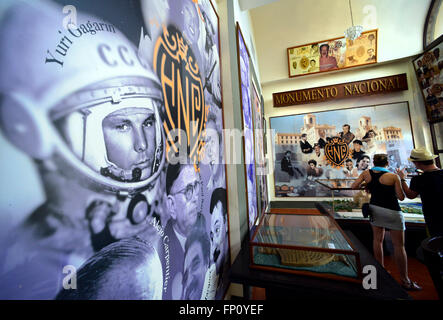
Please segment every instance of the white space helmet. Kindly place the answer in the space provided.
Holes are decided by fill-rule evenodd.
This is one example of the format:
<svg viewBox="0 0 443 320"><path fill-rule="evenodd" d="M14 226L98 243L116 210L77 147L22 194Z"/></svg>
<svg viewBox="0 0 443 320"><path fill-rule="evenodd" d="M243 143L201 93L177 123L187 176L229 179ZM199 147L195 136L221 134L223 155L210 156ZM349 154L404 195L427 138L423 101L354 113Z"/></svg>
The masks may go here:
<svg viewBox="0 0 443 320"><path fill-rule="evenodd" d="M132 192L143 189L154 183L164 164L164 138L158 111L163 101L159 81L148 64L140 58L134 45L112 25L98 18L77 13L77 28L65 29L63 25L65 16L60 6L45 1L16 1L2 16L0 24L0 90L2 97L0 109L1 127L7 138L18 147L32 157L43 160L55 156L60 157L83 178L93 182L100 188L114 192ZM131 160L123 151L132 148L127 142L128 137L136 139L137 135L143 139L138 151L142 155L133 159L133 163L123 163ZM119 134L124 135L126 143L121 143ZM129 133L121 128L135 131Z"/></svg>

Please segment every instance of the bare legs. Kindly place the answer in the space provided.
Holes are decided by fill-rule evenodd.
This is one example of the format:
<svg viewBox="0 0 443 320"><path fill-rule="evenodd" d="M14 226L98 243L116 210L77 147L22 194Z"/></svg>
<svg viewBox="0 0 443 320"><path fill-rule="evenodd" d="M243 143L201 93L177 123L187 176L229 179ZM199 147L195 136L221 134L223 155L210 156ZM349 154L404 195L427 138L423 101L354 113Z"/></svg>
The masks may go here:
<svg viewBox="0 0 443 320"><path fill-rule="evenodd" d="M401 279L403 283L409 283L410 281L408 276L407 257L404 245L405 239L404 235L404 231L400 230L390 230L390 233L394 249L394 256L395 262L399 270ZM373 226L372 224L373 236L373 250L375 259L384 267L383 241L385 234L385 229L381 227Z"/></svg>
<svg viewBox="0 0 443 320"><path fill-rule="evenodd" d="M375 258L384 268L384 262L383 245L383 241L385 233L385 229L384 228L371 225L373 232L373 250Z"/></svg>
<svg viewBox="0 0 443 320"><path fill-rule="evenodd" d="M410 281L408 277L407 257L404 245L405 240L404 235L404 231L400 230L391 230L390 233L392 241L394 248L394 258L397 265L399 269L401 280L405 283L409 283Z"/></svg>

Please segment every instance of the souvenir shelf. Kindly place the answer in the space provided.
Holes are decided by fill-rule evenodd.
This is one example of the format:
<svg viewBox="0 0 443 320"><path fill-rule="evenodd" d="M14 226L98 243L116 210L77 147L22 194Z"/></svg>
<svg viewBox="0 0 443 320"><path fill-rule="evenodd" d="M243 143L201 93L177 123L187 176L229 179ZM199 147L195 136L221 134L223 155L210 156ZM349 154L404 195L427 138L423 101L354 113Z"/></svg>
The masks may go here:
<svg viewBox="0 0 443 320"><path fill-rule="evenodd" d="M251 268L278 271L355 282L361 282L361 267L359 254L346 235L331 216L327 214L314 214L309 212L305 214L265 214L250 242L251 258Z"/></svg>

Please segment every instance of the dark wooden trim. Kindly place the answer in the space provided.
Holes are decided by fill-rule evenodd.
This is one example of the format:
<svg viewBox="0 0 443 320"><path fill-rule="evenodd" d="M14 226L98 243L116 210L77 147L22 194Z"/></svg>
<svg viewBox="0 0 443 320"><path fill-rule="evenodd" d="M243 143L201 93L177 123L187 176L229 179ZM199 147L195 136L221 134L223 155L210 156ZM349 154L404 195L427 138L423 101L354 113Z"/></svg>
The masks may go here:
<svg viewBox="0 0 443 320"><path fill-rule="evenodd" d="M271 267L265 266L256 265L251 263L249 268L251 268L268 271L279 272L283 272L301 275L306 276L310 276L328 279L331 280L346 281L361 284L362 280L361 278L354 278L329 274L319 273L302 270L296 270L284 268ZM357 274L358 276L362 276L361 275L358 271Z"/></svg>
<svg viewBox="0 0 443 320"><path fill-rule="evenodd" d="M382 77L337 84L289 91L277 92L272 94L273 102L273 107L276 108L317 103L334 100L339 100L353 98L364 97L373 95L386 94L399 91L408 90L407 76L406 73L405 73ZM380 81L392 82L393 86L394 87L381 90ZM377 90L374 90L372 84L377 84ZM348 94L349 88L353 89L352 94ZM322 98L319 96L320 92L324 95ZM355 88L357 91L356 95L353 93ZM335 91L336 95L333 95L333 91ZM300 100L296 99L300 96ZM366 90L363 92L363 87ZM309 97L309 99L304 98ZM285 102L285 97L287 101Z"/></svg>
<svg viewBox="0 0 443 320"><path fill-rule="evenodd" d="M322 215L317 209L313 208L271 208L270 211L271 214L281 214L292 215L290 214L297 215L313 215L322 216ZM298 210L302 211L304 212L298 212L300 211Z"/></svg>
<svg viewBox="0 0 443 320"><path fill-rule="evenodd" d="M433 7L434 7L436 0L432 0L427 13L425 20L423 32L423 36L422 41L423 51L426 51L428 46L426 43L427 34L428 32L429 22Z"/></svg>
<svg viewBox="0 0 443 320"><path fill-rule="evenodd" d="M429 123L431 135L431 137L433 148L433 153L438 156L435 160L436 163L439 168L441 168L442 163L441 163L439 155L441 153L443 153L443 150L439 149L438 148L437 139L435 130L434 125L435 125L439 122Z"/></svg>
<svg viewBox="0 0 443 320"><path fill-rule="evenodd" d="M354 250L337 249L322 248L290 245L279 244L263 243L253 242L254 240L250 242L250 246L275 248L280 249L284 249L297 250L306 251L321 252L335 254L342 254L355 255L356 253Z"/></svg>
<svg viewBox="0 0 443 320"><path fill-rule="evenodd" d="M430 19L434 9L434 7L437 3L438 0L432 0L427 13L424 25L423 34L422 45L423 43L423 50L424 52L429 50L436 46L438 44L443 40L443 35L441 35L436 39L427 44L426 39L427 41L427 34L429 30L429 25Z"/></svg>

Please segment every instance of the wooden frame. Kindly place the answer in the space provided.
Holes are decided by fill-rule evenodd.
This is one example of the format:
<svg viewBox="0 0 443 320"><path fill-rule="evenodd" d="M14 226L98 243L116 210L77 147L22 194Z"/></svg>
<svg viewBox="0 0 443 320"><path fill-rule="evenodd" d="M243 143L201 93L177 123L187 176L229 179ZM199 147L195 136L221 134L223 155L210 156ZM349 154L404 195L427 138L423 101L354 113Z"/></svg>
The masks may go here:
<svg viewBox="0 0 443 320"><path fill-rule="evenodd" d="M429 46L427 48L423 53L417 56L412 62L425 106L428 120L431 123L439 122L443 121L443 40L443 36L441 36Z"/></svg>
<svg viewBox="0 0 443 320"><path fill-rule="evenodd" d="M256 149L256 169L258 162L259 168L261 164L257 161L260 153L264 164L266 163L265 158L264 147L266 144L264 133L264 112L263 108L262 97L258 93L257 86L255 85L255 81L252 81L252 91L257 99L260 110L259 111L258 119L261 123L257 124L256 121L257 113L256 115L255 102L253 108L252 107L254 116L252 117L254 130L254 138L256 143L256 147L259 146L258 142L260 131L257 134L257 130L261 130L262 150L260 148ZM268 205L268 197L267 180L266 176L256 173L257 191L257 195L258 205L260 209L257 220L261 218L265 213L267 209ZM263 185L266 191L265 195L261 194L261 189ZM264 195L267 199L262 199Z"/></svg>
<svg viewBox="0 0 443 320"><path fill-rule="evenodd" d="M220 19L218 14L211 0L208 0L214 12L217 17L217 23L218 45L218 51L220 64L219 69L220 67L220 85L221 93L222 125L225 129L224 109L223 94L223 83L222 60L221 56L220 33ZM231 234L230 229L230 222L229 205L228 184L227 165L225 160L224 168L225 172L226 190L226 205L227 215L228 247L227 262L228 266L232 266L231 253L231 242L230 238ZM222 296L224 299L228 290L229 290L229 284L225 289ZM224 159L226 159L226 146L223 146L224 152Z"/></svg>
<svg viewBox="0 0 443 320"><path fill-rule="evenodd" d="M409 127L411 131L411 135L413 148L415 148L415 144L413 128L411 118L409 103L408 101L399 101L399 102L371 105L362 106L346 108L339 108L332 110L326 110L314 112L316 114L328 112L340 111L345 110L352 110L364 108L379 107L405 103L407 107L408 115L408 119ZM312 113L310 112L306 112L308 113L292 114L285 115L279 116L269 117L270 127L272 130L272 119L279 118L294 116L304 116ZM275 142L274 137L271 137L272 159L273 165L277 164L276 163L275 148ZM277 198L276 182L275 173L276 169L274 165L273 185L274 187L274 197ZM323 198L328 196L305 196L308 197L319 197ZM296 196L296 198L304 197L302 196Z"/></svg>
<svg viewBox="0 0 443 320"><path fill-rule="evenodd" d="M243 133L243 151L245 163L244 162L245 185L245 189L247 204L248 229L250 232L253 230L259 216L258 211L258 205L257 192L255 199L250 199L249 195L248 184L248 176L246 156L246 139ZM237 21L236 27L237 59L238 73L239 83L240 103L242 118L242 127L244 134L245 132L245 125L243 100L242 85L241 58L240 45L240 40L241 40L246 51L248 59L248 64L250 59L250 54L244 39L239 23ZM257 211L257 215L251 223L250 217L249 206L252 200L255 202L255 207ZM253 166L254 168L254 174L255 192L257 187L257 182L255 174L256 170L255 159L255 150L253 150L254 158ZM250 103L249 108L250 106L252 124L252 131L253 127L252 106ZM255 139L253 131L252 132L252 145L255 146ZM248 77L247 81L249 81L249 72Z"/></svg>
<svg viewBox="0 0 443 320"><path fill-rule="evenodd" d="M437 141L437 136L435 128L435 126L443 125L443 122L433 122L435 123L430 123L430 128L432 141L434 154L438 155L438 156L435 160L438 167L442 168L442 162L440 159L440 155L443 154L443 148L439 148L439 145Z"/></svg>
<svg viewBox="0 0 443 320"><path fill-rule="evenodd" d="M345 62L345 66L339 67L329 70L323 70L308 72L300 74L294 74L290 71L292 70L291 65L291 50L293 50L305 47L311 46L311 48L315 45L319 47L325 43L342 39L347 42L351 40L348 40L344 37L340 37L319 41L309 43L297 46L287 48L286 51L288 66L288 77L291 78L320 73L353 68L371 64L377 63L378 51L377 52L378 34L378 29L374 29L363 32L362 35L370 33L375 33L375 46L367 49L363 48L362 50L366 50L366 52L361 53L360 46L357 53L363 57L368 54L371 61L354 65L346 66L346 60ZM305 65L301 68L306 69L308 68L307 62L308 64L313 60L307 61L309 59L306 55L299 60L303 60L302 64ZM367 50L374 49L374 53L371 57L367 51ZM348 61L355 61L353 55L348 57ZM295 58L292 62L294 65ZM359 38L353 41L359 40ZM298 65L296 62L296 68ZM344 53L344 54L346 58L346 54ZM341 62L337 62L338 64Z"/></svg>
<svg viewBox="0 0 443 320"><path fill-rule="evenodd" d="M326 215L319 212L315 213L310 212L306 213L292 213L280 212L282 213L272 212L274 213L265 214L262 218L259 225L255 231L254 234L249 243L249 247L251 260L249 266L256 269L265 270L276 272L282 272L303 275L329 279L334 280L345 281L357 283L361 283L362 279L362 268L359 253L348 237L343 231L335 220L330 214ZM254 241L260 228L262 227L267 215L288 215L311 216L318 216L327 217L345 239L350 246L352 250L321 248L315 248L292 245L281 245L269 243L254 243ZM357 270L357 277L355 278L337 275L333 274L319 273L313 271L301 270L296 270L283 267L282 268L258 265L254 264L253 257L253 251L254 247L264 247L312 251L338 254L342 254L354 256Z"/></svg>
<svg viewBox="0 0 443 320"><path fill-rule="evenodd" d="M443 35L439 36L438 38L434 39L435 24L438 14L438 10L442 4L442 0L432 0L428 10L424 26L423 35L423 51L427 51L433 46L434 42L440 42Z"/></svg>

